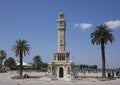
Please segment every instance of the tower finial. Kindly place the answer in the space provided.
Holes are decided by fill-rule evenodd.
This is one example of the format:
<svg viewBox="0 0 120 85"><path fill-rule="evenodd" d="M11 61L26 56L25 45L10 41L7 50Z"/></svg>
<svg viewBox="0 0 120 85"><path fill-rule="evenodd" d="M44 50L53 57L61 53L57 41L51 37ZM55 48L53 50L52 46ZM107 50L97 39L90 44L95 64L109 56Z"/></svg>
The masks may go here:
<svg viewBox="0 0 120 85"><path fill-rule="evenodd" d="M59 13L59 15L64 15L64 13L62 9L61 9Z"/></svg>

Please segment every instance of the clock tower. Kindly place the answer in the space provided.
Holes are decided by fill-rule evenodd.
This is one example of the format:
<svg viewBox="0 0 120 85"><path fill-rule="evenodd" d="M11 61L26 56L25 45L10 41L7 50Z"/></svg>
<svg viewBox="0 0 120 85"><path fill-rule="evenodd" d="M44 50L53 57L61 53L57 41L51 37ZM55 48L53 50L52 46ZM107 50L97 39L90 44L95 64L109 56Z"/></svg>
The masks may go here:
<svg viewBox="0 0 120 85"><path fill-rule="evenodd" d="M58 51L54 53L54 60L48 64L48 70L51 72L52 76L52 77L60 79L58 78L64 78L68 75L71 75L71 73L73 69L73 62L70 61L69 58L70 53L67 51L66 51L65 47L66 49L66 40L65 42L66 38L65 40L66 26L66 20L65 20L63 11L61 11L60 13L59 11L57 22L58 37Z"/></svg>

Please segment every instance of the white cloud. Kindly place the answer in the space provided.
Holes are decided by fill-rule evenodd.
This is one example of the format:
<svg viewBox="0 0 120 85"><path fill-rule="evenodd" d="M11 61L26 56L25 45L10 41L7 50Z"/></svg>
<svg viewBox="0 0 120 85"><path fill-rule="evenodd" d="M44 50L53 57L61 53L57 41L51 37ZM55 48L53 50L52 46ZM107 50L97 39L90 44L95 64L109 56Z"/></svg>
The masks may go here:
<svg viewBox="0 0 120 85"><path fill-rule="evenodd" d="M79 24L77 23L73 26L75 27L79 27Z"/></svg>
<svg viewBox="0 0 120 85"><path fill-rule="evenodd" d="M81 23L80 26L80 28L85 29L92 27L92 24L86 23Z"/></svg>
<svg viewBox="0 0 120 85"><path fill-rule="evenodd" d="M108 26L110 27L108 28L115 28L120 27L120 20L116 20L114 21L109 21L104 23Z"/></svg>
<svg viewBox="0 0 120 85"><path fill-rule="evenodd" d="M77 23L73 26L76 27L80 28L84 30L89 28L92 27L92 24L88 23L79 23L81 24Z"/></svg>

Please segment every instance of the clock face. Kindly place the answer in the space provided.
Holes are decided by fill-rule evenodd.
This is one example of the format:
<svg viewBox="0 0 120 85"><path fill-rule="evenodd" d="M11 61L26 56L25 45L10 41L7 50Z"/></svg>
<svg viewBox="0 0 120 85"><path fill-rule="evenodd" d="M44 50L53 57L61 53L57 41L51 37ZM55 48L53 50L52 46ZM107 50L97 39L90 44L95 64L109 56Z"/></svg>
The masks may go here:
<svg viewBox="0 0 120 85"><path fill-rule="evenodd" d="M62 22L60 22L60 26L63 27L64 23Z"/></svg>

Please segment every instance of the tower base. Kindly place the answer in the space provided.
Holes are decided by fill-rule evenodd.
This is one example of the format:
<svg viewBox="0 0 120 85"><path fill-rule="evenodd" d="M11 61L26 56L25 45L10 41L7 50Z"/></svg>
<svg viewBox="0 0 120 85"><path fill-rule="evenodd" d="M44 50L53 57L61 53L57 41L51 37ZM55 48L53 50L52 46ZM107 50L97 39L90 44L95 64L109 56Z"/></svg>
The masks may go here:
<svg viewBox="0 0 120 85"><path fill-rule="evenodd" d="M73 73L74 63L70 61L65 62L67 61L55 61L55 60L51 62L48 64L48 71L50 72L52 79L60 79L64 78L64 79L68 78L68 75L71 75Z"/></svg>

